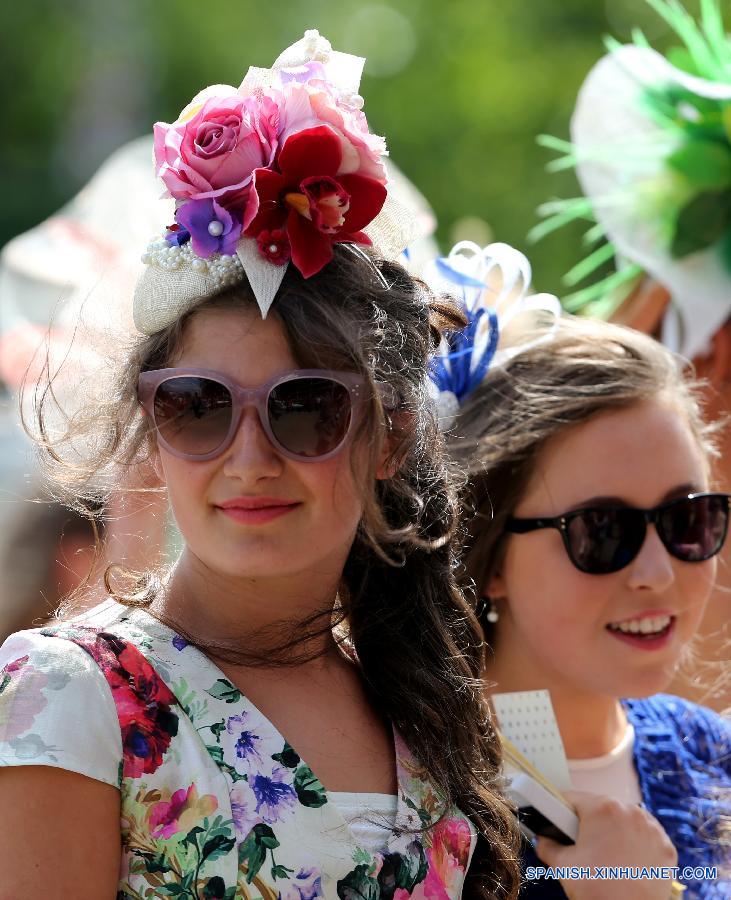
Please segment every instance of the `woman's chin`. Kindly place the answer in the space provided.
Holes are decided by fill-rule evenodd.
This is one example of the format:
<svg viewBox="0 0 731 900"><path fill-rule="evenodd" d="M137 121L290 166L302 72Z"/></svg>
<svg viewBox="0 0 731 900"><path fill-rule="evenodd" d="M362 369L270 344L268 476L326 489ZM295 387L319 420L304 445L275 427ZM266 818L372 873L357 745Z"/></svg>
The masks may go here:
<svg viewBox="0 0 731 900"><path fill-rule="evenodd" d="M619 698L630 698L643 699L655 694L664 692L671 683L675 670L675 666L668 666L652 671L637 673L633 676L624 677L620 683L614 685L613 693Z"/></svg>

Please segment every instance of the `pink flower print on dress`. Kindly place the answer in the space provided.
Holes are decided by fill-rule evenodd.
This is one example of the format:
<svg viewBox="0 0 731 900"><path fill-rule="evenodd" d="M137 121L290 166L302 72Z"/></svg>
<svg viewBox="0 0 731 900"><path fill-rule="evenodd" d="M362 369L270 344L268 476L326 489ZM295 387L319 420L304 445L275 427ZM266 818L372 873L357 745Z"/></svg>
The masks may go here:
<svg viewBox="0 0 731 900"><path fill-rule="evenodd" d="M123 776L131 778L154 773L160 766L173 738L178 733L177 699L144 656L135 646L111 633L97 632L90 628L81 627L74 630L69 636L71 640L86 651L97 663L110 686L120 724L123 752ZM52 628L41 632L53 636Z"/></svg>
<svg viewBox="0 0 731 900"><path fill-rule="evenodd" d="M29 657L26 655L8 663L0 672L0 694L4 694L6 702L0 706L0 731L6 741L14 740L28 731L33 725L35 718L48 704L43 692L48 682L47 676L33 666L28 664ZM14 702L14 698L22 692L22 702Z"/></svg>
<svg viewBox="0 0 731 900"><path fill-rule="evenodd" d="M218 805L216 797L210 794L199 797L195 784L191 784L187 789L181 789L173 793L169 801L161 800L153 805L149 814L150 831L153 837L158 838L168 839L177 835L182 838L197 824L215 811Z"/></svg>
<svg viewBox="0 0 731 900"><path fill-rule="evenodd" d="M472 835L468 822L463 818L447 818L439 821L434 827L432 834L432 845L427 850L429 869L423 885L424 897L428 900L445 900L457 896L460 892L469 860Z"/></svg>

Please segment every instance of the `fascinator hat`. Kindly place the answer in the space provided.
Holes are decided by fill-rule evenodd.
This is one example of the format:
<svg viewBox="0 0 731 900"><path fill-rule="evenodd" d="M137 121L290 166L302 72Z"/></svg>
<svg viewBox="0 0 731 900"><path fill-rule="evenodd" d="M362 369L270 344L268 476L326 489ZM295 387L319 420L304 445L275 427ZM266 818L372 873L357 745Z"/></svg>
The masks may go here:
<svg viewBox="0 0 731 900"><path fill-rule="evenodd" d="M503 366L518 354L539 343L551 340L561 311L560 301L551 294L529 294L532 275L530 261L521 253L505 243L494 243L482 248L468 240L455 245L447 257L437 258L425 267L422 277L434 292L448 294L460 303L469 322L464 330L450 334L443 340L432 366L431 379L441 429L446 431L453 425L461 407L492 369Z"/></svg>
<svg viewBox="0 0 731 900"><path fill-rule="evenodd" d="M141 261L146 265L134 294L134 320L138 331L150 335L169 325L203 299L246 279L265 318L290 264L305 278L313 277L332 259L334 243L371 247L385 258L398 258L417 232L412 216L388 193L384 139L370 133L358 92L364 59L335 51L317 31L308 31L302 39L283 52L270 69L250 68L240 86L215 85L200 92L172 124L156 123L154 130L155 168L175 206L170 226L150 244Z"/></svg>
<svg viewBox="0 0 731 900"><path fill-rule="evenodd" d="M553 169L574 168L586 197L549 203L541 209L547 219L532 232L535 238L578 218L591 222L586 237L587 257L566 275L567 284L574 287L614 260L615 272L565 298L567 309L610 319L644 272L668 289L672 299L662 324L662 339L672 349L690 357L704 351L710 338L731 314L731 41L725 31L719 0L701 0L701 17L697 23L677 0L646 0L671 27L683 45L664 56L652 49L641 32L635 31L633 45L608 42L609 53L595 65L580 90L571 125L571 143L544 136L542 142L562 155L552 164Z"/></svg>

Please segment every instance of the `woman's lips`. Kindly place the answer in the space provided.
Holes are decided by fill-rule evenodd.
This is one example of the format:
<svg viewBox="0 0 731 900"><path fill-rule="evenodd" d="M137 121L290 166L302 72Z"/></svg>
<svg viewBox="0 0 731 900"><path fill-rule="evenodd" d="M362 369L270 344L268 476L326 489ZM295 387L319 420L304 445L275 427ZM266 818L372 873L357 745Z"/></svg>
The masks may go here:
<svg viewBox="0 0 731 900"><path fill-rule="evenodd" d="M616 630L607 626L606 631L612 636L626 644L638 649L649 651L662 649L670 643L676 627L677 618L672 616L668 625L658 632L653 634L632 633Z"/></svg>
<svg viewBox="0 0 731 900"><path fill-rule="evenodd" d="M256 498L239 498L219 504L215 507L229 518L239 523L256 525L268 523L293 511L300 506L299 502L266 497Z"/></svg>

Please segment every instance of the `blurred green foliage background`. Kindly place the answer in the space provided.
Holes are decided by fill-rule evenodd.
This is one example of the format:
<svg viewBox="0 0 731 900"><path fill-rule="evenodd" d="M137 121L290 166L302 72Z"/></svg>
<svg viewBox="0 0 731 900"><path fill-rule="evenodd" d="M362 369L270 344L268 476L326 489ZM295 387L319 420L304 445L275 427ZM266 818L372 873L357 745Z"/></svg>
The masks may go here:
<svg viewBox="0 0 731 900"><path fill-rule="evenodd" d="M276 3L247 0L122 0L19 0L0 12L0 83L2 94L0 244L54 212L81 187L110 153L127 140L149 132L155 119L170 121L201 87L215 83L238 84L249 65L269 66L280 51L310 28L317 28L339 49L368 57L361 89L372 130L387 136L393 158L432 203L439 220L438 240L445 251L457 237L504 240L530 253L536 288L561 292L560 277L576 259L579 230L555 235L528 249L525 235L535 222L537 205L553 196L573 196L578 189L572 174L549 175L543 170L550 155L534 143L537 133L546 132L565 137L576 94L586 73L602 53L604 34L627 40L635 24L661 49L672 40L667 28L642 0L382 0L286 0Z"/></svg>

